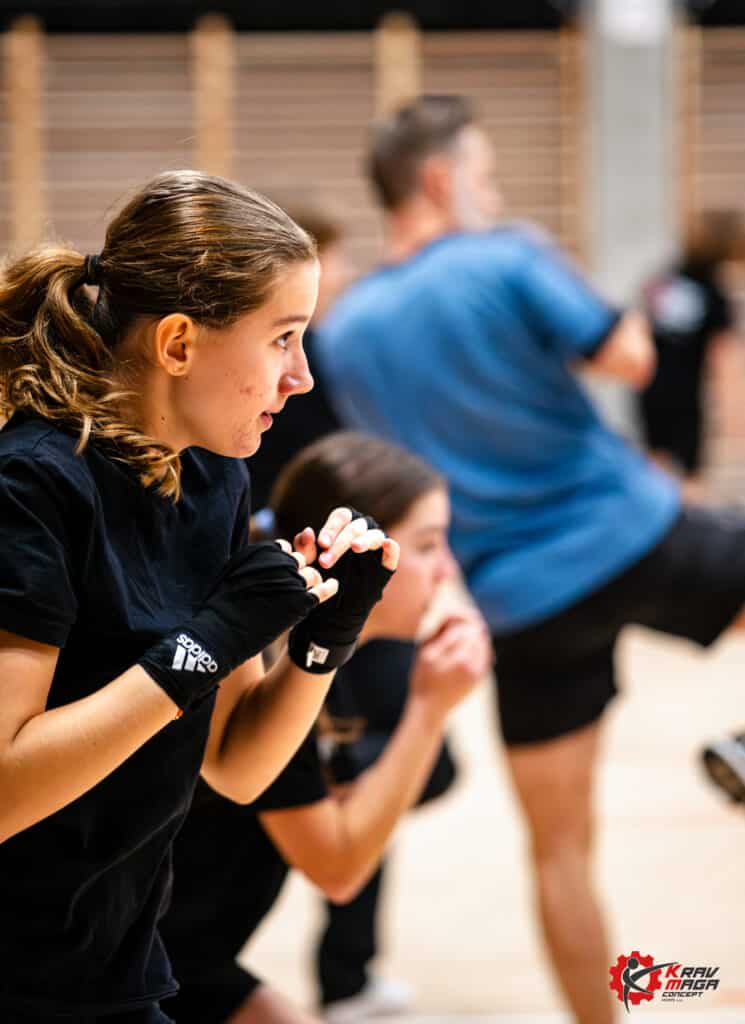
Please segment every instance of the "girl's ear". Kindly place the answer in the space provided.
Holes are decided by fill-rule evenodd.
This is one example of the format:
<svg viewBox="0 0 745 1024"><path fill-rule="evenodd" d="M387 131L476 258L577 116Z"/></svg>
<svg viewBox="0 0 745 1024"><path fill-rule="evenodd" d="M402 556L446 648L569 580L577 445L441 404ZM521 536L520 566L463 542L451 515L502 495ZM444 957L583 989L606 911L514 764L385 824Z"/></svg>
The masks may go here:
<svg viewBox="0 0 745 1024"><path fill-rule="evenodd" d="M196 342L199 332L197 324L187 314L173 313L159 320L152 335L152 349L151 354L156 364L160 366L171 376L184 376L190 369L194 358Z"/></svg>

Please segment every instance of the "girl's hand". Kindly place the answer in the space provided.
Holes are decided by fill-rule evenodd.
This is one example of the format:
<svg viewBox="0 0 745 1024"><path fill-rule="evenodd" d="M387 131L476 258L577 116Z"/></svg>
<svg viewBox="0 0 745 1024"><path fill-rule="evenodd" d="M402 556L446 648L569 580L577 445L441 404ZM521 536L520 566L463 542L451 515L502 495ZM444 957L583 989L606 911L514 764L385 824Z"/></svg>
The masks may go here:
<svg viewBox="0 0 745 1024"><path fill-rule="evenodd" d="M478 612L461 611L445 619L435 633L419 646L409 683L411 695L428 700L437 714L446 715L462 700L472 692L478 682L482 680L492 665L493 655L488 629Z"/></svg>
<svg viewBox="0 0 745 1024"><path fill-rule="evenodd" d="M299 574L305 582L306 589L318 599L319 603L323 603L338 592L339 586L338 580L332 577L324 580L319 571L310 565L308 561L313 561L314 557L308 558L308 546L298 548L297 537L303 536L299 534L295 539L295 550L285 539L279 539L275 542L284 552L292 556L297 562Z"/></svg>
<svg viewBox="0 0 745 1024"><path fill-rule="evenodd" d="M397 542L387 537L372 519L361 515L348 508L337 508L330 515L319 533L318 543L308 527L295 537L296 555L306 561L321 552L317 559L318 570L326 581L332 578L338 580L338 590L330 601L317 609L291 632L289 646L290 658L310 672L323 673L339 667L351 658L359 634L373 606L381 597L385 586L398 564L400 550Z"/></svg>
<svg viewBox="0 0 745 1024"><path fill-rule="evenodd" d="M392 572L397 568L400 549L396 541L387 537L380 528L370 526L365 518L360 516L354 517L351 509L342 507L333 510L319 532L318 539L312 527L307 527L295 536L293 543L294 550L303 555L306 565L312 565L318 558L318 563L324 570L332 567L346 551L350 550L355 553L382 549L381 563L385 568Z"/></svg>

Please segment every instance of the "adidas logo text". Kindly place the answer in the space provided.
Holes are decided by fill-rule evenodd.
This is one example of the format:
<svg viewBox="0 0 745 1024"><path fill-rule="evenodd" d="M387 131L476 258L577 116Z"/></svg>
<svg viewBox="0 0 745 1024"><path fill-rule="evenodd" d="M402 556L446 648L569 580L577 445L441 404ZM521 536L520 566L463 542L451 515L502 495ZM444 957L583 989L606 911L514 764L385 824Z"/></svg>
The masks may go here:
<svg viewBox="0 0 745 1024"><path fill-rule="evenodd" d="M176 649L171 667L176 670L216 673L218 669L218 664L208 652L199 644L186 634L178 635Z"/></svg>

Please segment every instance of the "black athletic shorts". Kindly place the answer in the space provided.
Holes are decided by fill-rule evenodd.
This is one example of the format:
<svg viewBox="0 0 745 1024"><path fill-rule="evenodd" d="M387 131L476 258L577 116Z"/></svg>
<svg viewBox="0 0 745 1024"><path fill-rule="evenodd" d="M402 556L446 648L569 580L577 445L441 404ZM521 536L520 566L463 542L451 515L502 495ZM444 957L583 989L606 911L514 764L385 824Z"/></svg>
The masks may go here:
<svg viewBox="0 0 745 1024"><path fill-rule="evenodd" d="M623 626L637 624L694 641L703 646L711 645L731 623L745 603L745 514L741 510L700 508L685 506L669 531L647 555L579 602L542 621L515 632L494 636L498 703L502 734L508 745L547 741L596 721L617 691L614 658L616 640Z"/></svg>
<svg viewBox="0 0 745 1024"><path fill-rule="evenodd" d="M182 980L180 991L175 997L163 1001L163 1009L178 1024L223 1024L254 991L262 984L261 980L235 963L228 963L213 972L207 972L194 983Z"/></svg>

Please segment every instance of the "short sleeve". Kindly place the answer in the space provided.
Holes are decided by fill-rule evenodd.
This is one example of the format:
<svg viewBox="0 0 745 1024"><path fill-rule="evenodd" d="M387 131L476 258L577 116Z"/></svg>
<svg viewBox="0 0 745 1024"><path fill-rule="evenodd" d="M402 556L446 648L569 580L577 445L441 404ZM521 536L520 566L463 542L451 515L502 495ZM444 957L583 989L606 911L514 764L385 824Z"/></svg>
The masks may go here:
<svg viewBox="0 0 745 1024"><path fill-rule="evenodd" d="M712 286L709 296L709 306L707 320L708 329L712 334L732 329L736 321L733 305L724 292L718 286Z"/></svg>
<svg viewBox="0 0 745 1024"><path fill-rule="evenodd" d="M621 312L611 306L600 296L551 242L539 235L526 232L522 237L521 251L513 269L510 283L520 309L533 331L545 340L546 344L563 356L591 358L602 345L621 317Z"/></svg>
<svg viewBox="0 0 745 1024"><path fill-rule="evenodd" d="M279 776L252 805L256 812L279 810L308 805L324 799L329 795L317 746L315 727L306 738L296 753Z"/></svg>
<svg viewBox="0 0 745 1024"><path fill-rule="evenodd" d="M5 458L0 464L0 628L38 642L63 648L77 615L78 605L74 587L73 558L66 517L77 514L63 480L58 479L50 468L32 457L13 455Z"/></svg>

